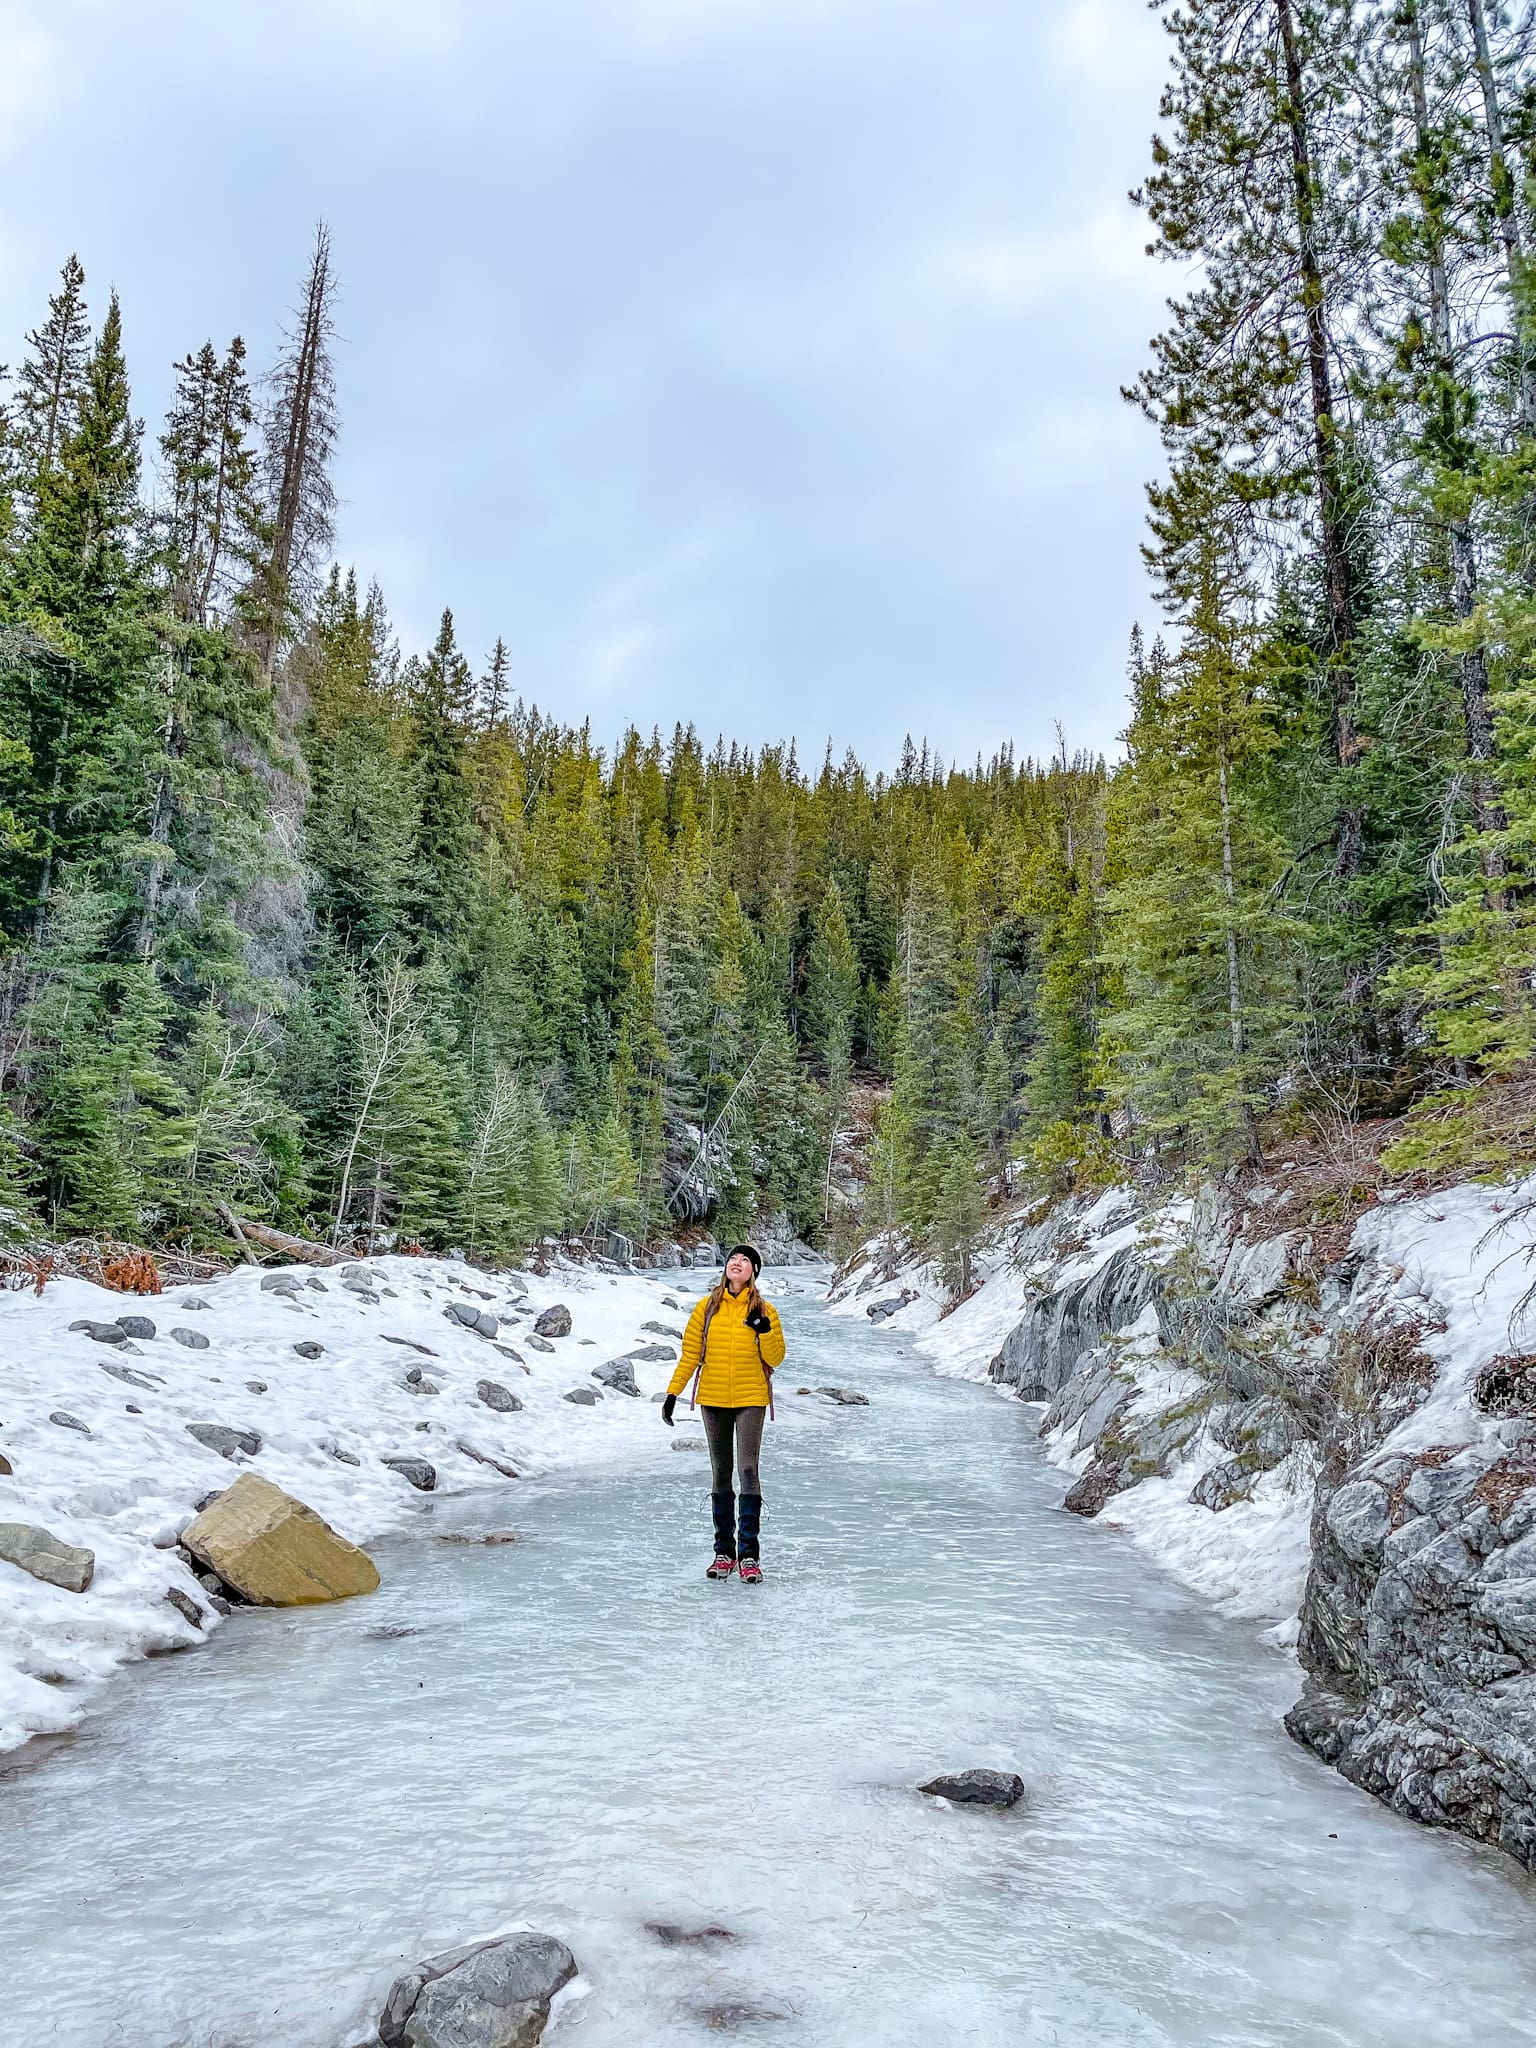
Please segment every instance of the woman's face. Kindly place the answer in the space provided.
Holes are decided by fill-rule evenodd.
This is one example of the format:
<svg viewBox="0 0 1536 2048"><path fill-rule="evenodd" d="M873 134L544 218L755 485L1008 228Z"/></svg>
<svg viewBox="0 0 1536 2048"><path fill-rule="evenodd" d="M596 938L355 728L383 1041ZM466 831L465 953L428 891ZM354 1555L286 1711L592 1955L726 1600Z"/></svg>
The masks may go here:
<svg viewBox="0 0 1536 2048"><path fill-rule="evenodd" d="M753 1274L752 1262L743 1254L738 1252L729 1257L725 1271L728 1285L733 1293L738 1292L751 1281Z"/></svg>

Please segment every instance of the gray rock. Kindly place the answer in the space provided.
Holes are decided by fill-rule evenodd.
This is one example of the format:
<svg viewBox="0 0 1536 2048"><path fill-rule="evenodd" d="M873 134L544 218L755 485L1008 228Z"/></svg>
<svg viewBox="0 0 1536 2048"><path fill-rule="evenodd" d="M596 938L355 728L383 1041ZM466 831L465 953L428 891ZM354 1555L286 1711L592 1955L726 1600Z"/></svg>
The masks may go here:
<svg viewBox="0 0 1536 2048"><path fill-rule="evenodd" d="M531 1370L519 1353L512 1346L498 1342L492 1346L503 1356L516 1363L527 1373Z"/></svg>
<svg viewBox="0 0 1536 2048"><path fill-rule="evenodd" d="M384 1277L375 1269L365 1263L357 1262L350 1262L341 1265L336 1269L339 1276L344 1280L350 1280L371 1286L380 1286Z"/></svg>
<svg viewBox="0 0 1536 2048"><path fill-rule="evenodd" d="M256 1394L263 1394L268 1391L268 1382L253 1379L245 1382L246 1390Z"/></svg>
<svg viewBox="0 0 1536 2048"><path fill-rule="evenodd" d="M202 1631L204 1619L203 1611L193 1599L180 1588L174 1586L167 1589L165 1599L197 1630Z"/></svg>
<svg viewBox="0 0 1536 2048"><path fill-rule="evenodd" d="M439 1355L424 1343L381 1332L381 1339L401 1347L409 1348L421 1355L432 1357Z"/></svg>
<svg viewBox="0 0 1536 2048"><path fill-rule="evenodd" d="M627 1359L619 1359L608 1362L593 1369L591 1376L602 1385L614 1391L637 1398L640 1391L636 1383L632 1367Z"/></svg>
<svg viewBox="0 0 1536 2048"><path fill-rule="evenodd" d="M422 1374L421 1369L415 1369L406 1376L406 1384L414 1394L422 1396L437 1396L441 1390L438 1382Z"/></svg>
<svg viewBox="0 0 1536 2048"><path fill-rule="evenodd" d="M907 1305L907 1297L898 1296L870 1304L866 1309L866 1315L873 1322L885 1322Z"/></svg>
<svg viewBox="0 0 1536 2048"><path fill-rule="evenodd" d="M73 1546L40 1526L15 1522L0 1522L0 1560L16 1566L36 1579L74 1593L82 1593L90 1587L94 1573L94 1553L88 1548Z"/></svg>
<svg viewBox="0 0 1536 2048"><path fill-rule="evenodd" d="M577 1974L575 1959L565 1944L548 1935L522 1934L454 1950L419 1963L393 1984L378 2024L380 2048L535 2048L543 2033L554 1995Z"/></svg>
<svg viewBox="0 0 1536 2048"><path fill-rule="evenodd" d="M868 1396L848 1389L831 1386L823 1386L815 1389L817 1393L840 1405L855 1406L866 1406L870 1405Z"/></svg>
<svg viewBox="0 0 1536 2048"><path fill-rule="evenodd" d="M331 1440L323 1440L319 1447L335 1460L356 1468L360 1467L360 1457Z"/></svg>
<svg viewBox="0 0 1536 2048"><path fill-rule="evenodd" d="M185 1297L180 1304L181 1308L187 1311L207 1311L210 1305L203 1299L199 1297Z"/></svg>
<svg viewBox="0 0 1536 2048"><path fill-rule="evenodd" d="M483 1379L477 1382L476 1390L477 1398L486 1406L499 1413L516 1413L521 1411L523 1403L511 1390L493 1380Z"/></svg>
<svg viewBox="0 0 1536 2048"><path fill-rule="evenodd" d="M590 1388L580 1387L568 1391L562 1398L566 1401L578 1405L590 1407L595 1406L600 1397Z"/></svg>
<svg viewBox="0 0 1536 2048"><path fill-rule="evenodd" d="M682 1330L675 1329L656 1320L649 1320L641 1324L641 1329L647 1332L681 1341L685 1334Z"/></svg>
<svg viewBox="0 0 1536 2048"><path fill-rule="evenodd" d="M68 1328L73 1332L83 1332L94 1341L115 1346L125 1344L128 1340L128 1333L119 1322L104 1322L81 1318L71 1323Z"/></svg>
<svg viewBox="0 0 1536 2048"><path fill-rule="evenodd" d="M86 1423L65 1411L52 1411L48 1418L51 1424L75 1431L90 1437L92 1432Z"/></svg>
<svg viewBox="0 0 1536 2048"><path fill-rule="evenodd" d="M1121 1463L1098 1457L1066 1493L1062 1505L1066 1511L1088 1518L1095 1517L1115 1494L1127 1489L1131 1483Z"/></svg>
<svg viewBox="0 0 1536 2048"><path fill-rule="evenodd" d="M309 1360L317 1359L325 1355L324 1346L315 1340L303 1340L293 1345L292 1349L296 1355Z"/></svg>
<svg viewBox="0 0 1536 2048"><path fill-rule="evenodd" d="M118 1317L117 1324L128 1338L143 1340L153 1340L157 1333L156 1325L150 1318L139 1315L127 1315Z"/></svg>
<svg viewBox="0 0 1536 2048"><path fill-rule="evenodd" d="M156 1391L157 1382L130 1368L114 1362L103 1362L100 1367L102 1371L115 1379L140 1391Z"/></svg>
<svg viewBox="0 0 1536 2048"><path fill-rule="evenodd" d="M1191 1503L1219 1513L1248 1498L1259 1475L1256 1469L1236 1458L1222 1462L1201 1476L1188 1496Z"/></svg>
<svg viewBox="0 0 1536 2048"><path fill-rule="evenodd" d="M279 1294L299 1292L302 1284L298 1274L288 1268L280 1271L264 1274L260 1283L261 1291Z"/></svg>
<svg viewBox="0 0 1536 2048"><path fill-rule="evenodd" d="M542 1353L553 1353L555 1349L554 1345L536 1334L531 1334L524 1339L530 1347Z"/></svg>
<svg viewBox="0 0 1536 2048"><path fill-rule="evenodd" d="M489 1339L495 1339L499 1330L498 1319L487 1312L476 1308L471 1304L455 1302L446 1306L443 1311L445 1318L472 1332Z"/></svg>
<svg viewBox="0 0 1536 2048"><path fill-rule="evenodd" d="M570 1334L572 1327L571 1312L567 1306L557 1303L544 1310L535 1321L534 1332L542 1338L563 1337Z"/></svg>
<svg viewBox="0 0 1536 2048"><path fill-rule="evenodd" d="M381 1459L381 1463L401 1476L413 1487L420 1491L429 1492L435 1490L437 1479L436 1469L426 1460L409 1456L387 1456Z"/></svg>
<svg viewBox="0 0 1536 2048"><path fill-rule="evenodd" d="M1387 1494L1380 1486L1362 1479L1340 1486L1330 1499L1325 1510L1328 1530L1347 1558L1359 1565L1380 1565L1385 1543L1391 1529L1391 1504Z"/></svg>
<svg viewBox="0 0 1536 2048"><path fill-rule="evenodd" d="M188 1349L201 1350L209 1348L210 1342L207 1336L199 1332L180 1326L172 1328L169 1334L172 1340Z"/></svg>
<svg viewBox="0 0 1536 2048"><path fill-rule="evenodd" d="M646 1931L665 1947L708 1947L713 1945L734 1943L740 1939L733 1931L717 1925L689 1928L669 1923L646 1922Z"/></svg>
<svg viewBox="0 0 1536 2048"><path fill-rule="evenodd" d="M957 1773L938 1777L917 1788L924 1794L949 1800L956 1803L1012 1808L1025 1793L1025 1785L1021 1777L988 1769L971 1769Z"/></svg>
<svg viewBox="0 0 1536 2048"><path fill-rule="evenodd" d="M186 1432L206 1448L227 1459L233 1459L238 1451L250 1456L256 1456L262 1448L262 1438L254 1431L236 1429L215 1423L198 1422L185 1425Z"/></svg>
<svg viewBox="0 0 1536 2048"><path fill-rule="evenodd" d="M675 1347L664 1345L648 1345L633 1350L626 1355L634 1362L674 1362L678 1355Z"/></svg>

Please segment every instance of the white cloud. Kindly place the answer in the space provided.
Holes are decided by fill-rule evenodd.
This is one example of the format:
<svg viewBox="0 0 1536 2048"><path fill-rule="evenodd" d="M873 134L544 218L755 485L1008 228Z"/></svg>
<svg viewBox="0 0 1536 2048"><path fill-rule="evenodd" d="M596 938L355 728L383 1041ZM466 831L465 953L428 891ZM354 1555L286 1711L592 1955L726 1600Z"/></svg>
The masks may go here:
<svg viewBox="0 0 1536 2048"><path fill-rule="evenodd" d="M1106 289L1123 299L1127 293L1156 298L1166 292L1166 283L1145 253L1146 225L1128 204L1099 211L1083 223L1042 231L986 238L944 250L937 263L941 276L957 294L1004 311L1024 310L1063 296Z"/></svg>
<svg viewBox="0 0 1536 2048"><path fill-rule="evenodd" d="M1048 28L1046 39L1047 59L1058 73L1087 79L1098 85L1127 84L1139 87L1155 59L1163 34L1143 0L1069 0Z"/></svg>

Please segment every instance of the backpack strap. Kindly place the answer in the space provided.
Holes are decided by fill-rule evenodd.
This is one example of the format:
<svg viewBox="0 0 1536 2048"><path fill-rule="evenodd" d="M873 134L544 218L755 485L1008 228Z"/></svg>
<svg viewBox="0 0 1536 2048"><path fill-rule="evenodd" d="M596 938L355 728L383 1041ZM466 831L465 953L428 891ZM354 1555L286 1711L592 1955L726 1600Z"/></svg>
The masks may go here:
<svg viewBox="0 0 1536 2048"><path fill-rule="evenodd" d="M701 1335L699 1359L690 1384L690 1408L697 1407L697 1392L706 1359L710 1325L716 1310L716 1304L712 1300L706 1308Z"/></svg>

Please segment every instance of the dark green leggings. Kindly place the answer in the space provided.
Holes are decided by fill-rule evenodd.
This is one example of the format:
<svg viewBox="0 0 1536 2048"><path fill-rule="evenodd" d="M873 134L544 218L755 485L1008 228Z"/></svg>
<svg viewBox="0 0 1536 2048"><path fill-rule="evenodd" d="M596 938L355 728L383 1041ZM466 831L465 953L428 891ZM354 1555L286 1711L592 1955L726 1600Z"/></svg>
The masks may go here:
<svg viewBox="0 0 1536 2048"><path fill-rule="evenodd" d="M748 1495L760 1494L759 1465L761 1445L767 1410L762 1406L732 1408L701 1405L701 1410L712 1466L712 1489L716 1494L733 1491L733 1459L739 1470L739 1492Z"/></svg>

